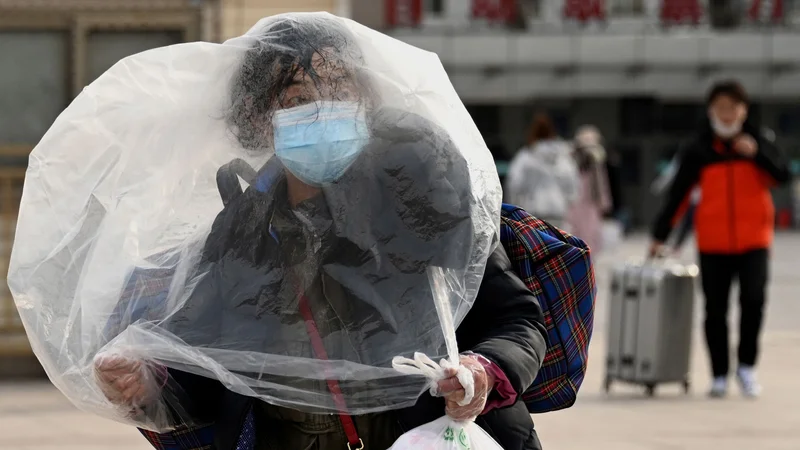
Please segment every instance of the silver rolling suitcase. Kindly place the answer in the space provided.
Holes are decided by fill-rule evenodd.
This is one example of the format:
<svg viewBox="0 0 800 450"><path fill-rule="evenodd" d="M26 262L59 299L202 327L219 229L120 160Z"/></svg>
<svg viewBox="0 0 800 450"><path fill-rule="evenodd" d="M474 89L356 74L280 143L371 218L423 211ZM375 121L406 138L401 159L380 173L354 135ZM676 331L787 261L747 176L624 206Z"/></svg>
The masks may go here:
<svg viewBox="0 0 800 450"><path fill-rule="evenodd" d="M696 265L686 265L666 260L653 260L640 264L628 263L614 268L612 274L605 386L605 391L609 391L613 382L618 381L645 386L648 395L653 396L657 385L663 383L682 383L686 393L690 390L689 369L694 309L695 285L698 269Z"/></svg>

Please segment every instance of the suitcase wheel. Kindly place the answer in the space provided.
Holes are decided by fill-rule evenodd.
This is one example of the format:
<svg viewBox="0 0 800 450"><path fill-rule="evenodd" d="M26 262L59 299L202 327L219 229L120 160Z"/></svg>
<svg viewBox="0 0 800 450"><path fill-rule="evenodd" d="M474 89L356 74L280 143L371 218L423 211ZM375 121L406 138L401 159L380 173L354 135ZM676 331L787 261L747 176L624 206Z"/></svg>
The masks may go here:
<svg viewBox="0 0 800 450"><path fill-rule="evenodd" d="M646 393L648 397L652 397L655 395L656 385L651 383L646 385Z"/></svg>
<svg viewBox="0 0 800 450"><path fill-rule="evenodd" d="M683 386L684 394L689 394L691 390L691 384L689 380L684 380L683 382Z"/></svg>
<svg viewBox="0 0 800 450"><path fill-rule="evenodd" d="M612 381L612 379L608 376L606 376L604 382L604 389L605 393L609 393L611 389Z"/></svg>

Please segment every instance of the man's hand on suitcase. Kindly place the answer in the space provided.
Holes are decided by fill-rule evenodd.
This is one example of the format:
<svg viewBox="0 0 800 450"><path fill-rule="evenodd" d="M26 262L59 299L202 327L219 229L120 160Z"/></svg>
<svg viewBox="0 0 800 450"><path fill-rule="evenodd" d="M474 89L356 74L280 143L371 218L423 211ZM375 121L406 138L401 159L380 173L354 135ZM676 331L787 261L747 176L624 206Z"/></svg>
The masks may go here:
<svg viewBox="0 0 800 450"><path fill-rule="evenodd" d="M648 252L648 257L653 258L659 258L665 255L666 250L665 243L658 241L653 241Z"/></svg>

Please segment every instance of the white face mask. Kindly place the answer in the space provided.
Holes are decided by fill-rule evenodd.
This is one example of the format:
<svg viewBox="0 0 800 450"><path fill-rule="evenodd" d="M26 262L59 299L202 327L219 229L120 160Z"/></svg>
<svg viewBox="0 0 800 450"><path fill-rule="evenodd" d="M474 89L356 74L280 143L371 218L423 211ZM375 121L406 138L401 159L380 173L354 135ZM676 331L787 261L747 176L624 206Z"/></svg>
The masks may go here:
<svg viewBox="0 0 800 450"><path fill-rule="evenodd" d="M742 122L737 121L730 125L725 124L713 115L711 115L710 119L712 128L715 133L721 138L726 139L732 138L740 133L742 128Z"/></svg>

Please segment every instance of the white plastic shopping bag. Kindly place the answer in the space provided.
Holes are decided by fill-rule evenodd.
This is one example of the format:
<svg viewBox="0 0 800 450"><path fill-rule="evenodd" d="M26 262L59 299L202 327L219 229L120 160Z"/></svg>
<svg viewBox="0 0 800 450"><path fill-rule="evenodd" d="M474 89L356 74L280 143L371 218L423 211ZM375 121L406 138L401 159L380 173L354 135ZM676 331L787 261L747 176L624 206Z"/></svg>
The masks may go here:
<svg viewBox="0 0 800 450"><path fill-rule="evenodd" d="M402 435L389 450L448 450L452 449L465 450L502 450L501 446L494 441L485 431L472 421L456 421L447 416L416 428ZM396 357L393 361L393 367L401 373L424 375L430 381L431 395L437 395L436 389L438 381L444 378L445 369L457 365L451 360L443 360L438 364L422 353L416 353L414 359ZM469 404L475 395L474 380L471 373L463 366L458 365L458 378L465 391L464 405Z"/></svg>
<svg viewBox="0 0 800 450"><path fill-rule="evenodd" d="M389 450L495 450L502 450L501 446L494 441L486 432L473 422L456 422L446 416L410 431L401 436Z"/></svg>

